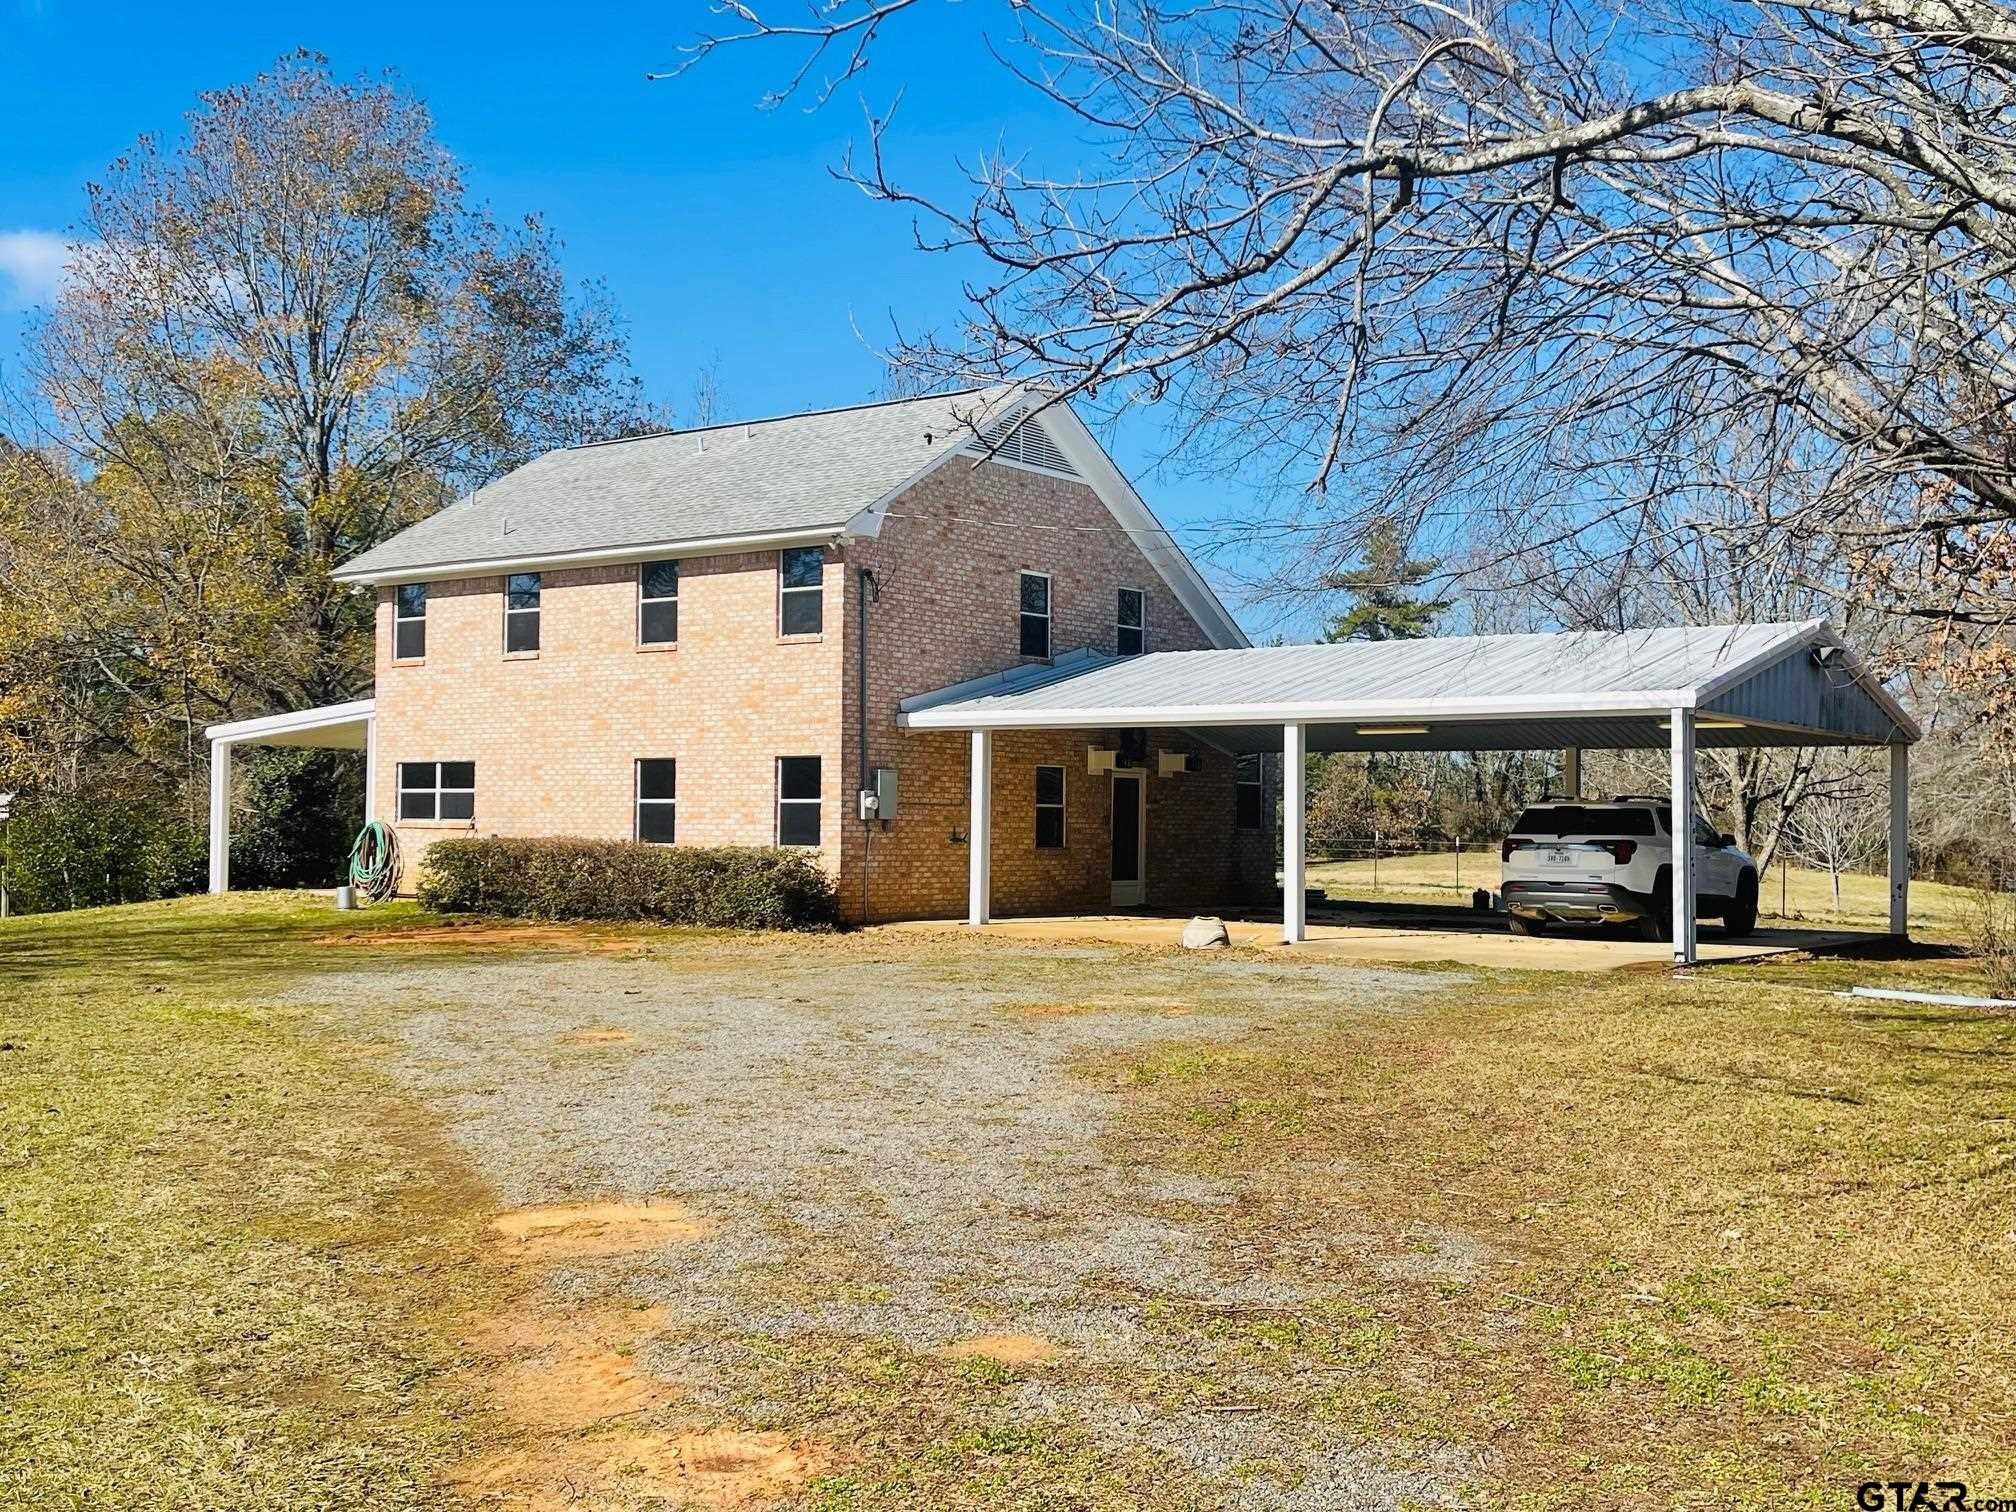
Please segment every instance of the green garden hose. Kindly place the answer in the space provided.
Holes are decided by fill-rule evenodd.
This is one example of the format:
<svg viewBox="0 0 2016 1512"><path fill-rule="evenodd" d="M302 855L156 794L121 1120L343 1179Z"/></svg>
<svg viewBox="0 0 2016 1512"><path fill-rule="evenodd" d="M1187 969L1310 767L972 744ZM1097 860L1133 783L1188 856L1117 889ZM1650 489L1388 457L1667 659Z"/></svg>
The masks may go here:
<svg viewBox="0 0 2016 1512"><path fill-rule="evenodd" d="M394 897L400 876L399 848L395 832L381 821L373 819L365 824L354 843L350 857L350 880L355 893L367 902L384 902Z"/></svg>

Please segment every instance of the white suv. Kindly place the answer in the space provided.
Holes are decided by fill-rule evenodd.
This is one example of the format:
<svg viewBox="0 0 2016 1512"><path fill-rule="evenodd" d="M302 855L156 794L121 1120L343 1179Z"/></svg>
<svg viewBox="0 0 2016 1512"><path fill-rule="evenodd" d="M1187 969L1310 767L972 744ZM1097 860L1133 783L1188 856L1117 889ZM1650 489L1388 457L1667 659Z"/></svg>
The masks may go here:
<svg viewBox="0 0 2016 1512"><path fill-rule="evenodd" d="M1672 820L1670 803L1663 798L1626 796L1608 800L1551 799L1527 808L1502 844L1502 897L1511 931L1523 935L1541 934L1549 924L1570 922L1633 923L1648 941L1672 938L1671 894ZM1755 929L1759 879L1753 859L1736 848L1733 836L1715 833L1697 814L1694 837L1696 915L1721 918L1728 936L1746 936Z"/></svg>

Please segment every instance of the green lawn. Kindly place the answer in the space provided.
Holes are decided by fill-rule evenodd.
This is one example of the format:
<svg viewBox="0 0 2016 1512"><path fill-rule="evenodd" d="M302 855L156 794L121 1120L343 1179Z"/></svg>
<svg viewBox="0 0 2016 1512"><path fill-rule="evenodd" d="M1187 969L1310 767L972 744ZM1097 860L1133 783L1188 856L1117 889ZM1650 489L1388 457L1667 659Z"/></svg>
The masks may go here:
<svg viewBox="0 0 2016 1512"><path fill-rule="evenodd" d="M1497 889L1501 877L1497 852L1465 849L1460 858L1452 851L1383 858L1375 864L1368 860L1312 861L1308 868L1309 886L1328 889L1333 897L1376 901L1453 903L1467 900L1473 888ZM1888 924L1888 882L1885 876L1862 873L1843 873L1839 908L1835 904L1832 879L1823 871L1792 867L1771 871L1760 892L1760 916L1851 928L1883 929ZM1975 895L1971 890L1930 882L1912 883L1909 922L1912 932L1942 939L1962 938L1971 924Z"/></svg>
<svg viewBox="0 0 2016 1512"><path fill-rule="evenodd" d="M1235 1179L1243 1195L1226 1210L1187 1214L1221 1251L1313 1266L1309 1300L1235 1309L1197 1306L1184 1287L1113 1301L1192 1366L1157 1374L1091 1357L1052 1367L940 1361L876 1340L750 1340L722 1352L736 1389L777 1422L828 1445L819 1473L776 1506L1174 1508L1240 1504L1012 1404L1050 1368L1124 1397L1221 1403L1231 1423L1262 1409L1361 1440L1454 1481L1477 1506L1845 1506L1860 1479L1966 1479L1978 1493L2016 1494L2016 1018L1832 996L1856 981L1967 990L1979 973L1951 952L1898 959L1796 961L1668 974L1446 973L1418 1011L1339 1015L1319 1030L1103 1052L1078 1067L1112 1109L1105 1157L1133 1169ZM483 1226L499 1206L430 1110L395 1088L372 1050L276 998L274 988L361 954L335 937L408 935L430 963L508 956L528 941L395 908L339 917L319 897L269 895L188 901L0 923L0 1508L362 1508L460 1505L455 1469L516 1440L466 1339L519 1304L533 1278L488 1261ZM793 953L857 972L918 957L1009 983L1043 971L1048 1012L1113 1012L1110 994L1072 1003L1058 963L999 946L835 937L794 942ZM537 949L604 949L613 933L674 972L761 960L762 941L605 930L541 932ZM828 1276L835 1305L878 1305L877 1277Z"/></svg>

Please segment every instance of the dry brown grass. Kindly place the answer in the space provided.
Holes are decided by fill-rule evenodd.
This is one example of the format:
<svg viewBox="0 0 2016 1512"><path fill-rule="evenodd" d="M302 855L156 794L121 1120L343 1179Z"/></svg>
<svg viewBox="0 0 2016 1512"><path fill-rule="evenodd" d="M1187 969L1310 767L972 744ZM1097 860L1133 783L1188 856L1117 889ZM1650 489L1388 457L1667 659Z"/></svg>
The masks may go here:
<svg viewBox="0 0 2016 1512"><path fill-rule="evenodd" d="M1251 1360L1337 1366L1309 1410L1429 1449L1446 1441L1491 1447L1474 1487L1486 1502L1519 1505L1838 1505L1864 1476L1962 1478L1979 1487L2016 1485L2016 1302L2007 1279L2016 1262L2016 1020L1899 1004L1856 1004L1726 967L1695 981L1495 977L1424 1021L1366 1021L1317 1044L1135 1059L1121 1068L1146 1096L1138 1155L1248 1173L1260 1194L1243 1220L1253 1243L1281 1245L1355 1221L1364 1227L1345 1316L1171 1317L1169 1327L1244 1345ZM1860 980L1915 974L1862 963Z"/></svg>

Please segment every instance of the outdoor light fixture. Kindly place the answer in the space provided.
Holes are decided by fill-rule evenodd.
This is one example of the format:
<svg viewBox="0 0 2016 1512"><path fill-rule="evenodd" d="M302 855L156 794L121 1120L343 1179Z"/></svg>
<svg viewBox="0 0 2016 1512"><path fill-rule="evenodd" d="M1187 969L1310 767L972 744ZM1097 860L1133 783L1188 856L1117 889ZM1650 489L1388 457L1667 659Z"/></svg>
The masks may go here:
<svg viewBox="0 0 2016 1512"><path fill-rule="evenodd" d="M1425 725L1381 725L1356 727L1355 733L1360 736L1402 736L1423 735L1428 733L1429 727Z"/></svg>

